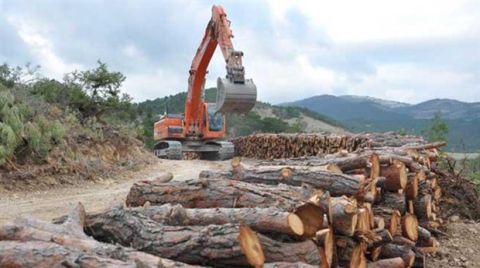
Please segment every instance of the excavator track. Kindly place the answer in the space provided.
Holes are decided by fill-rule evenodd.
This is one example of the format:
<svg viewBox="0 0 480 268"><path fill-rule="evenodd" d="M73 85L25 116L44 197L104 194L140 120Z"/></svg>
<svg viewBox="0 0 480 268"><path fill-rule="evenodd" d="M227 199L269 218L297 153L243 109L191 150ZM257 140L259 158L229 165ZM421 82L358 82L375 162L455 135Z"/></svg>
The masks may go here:
<svg viewBox="0 0 480 268"><path fill-rule="evenodd" d="M233 143L224 141L215 141L217 142L213 142L209 143L218 146L218 150L213 152L202 152L200 155L201 159L208 160L226 160L230 159L234 157L234 147Z"/></svg>
<svg viewBox="0 0 480 268"><path fill-rule="evenodd" d="M181 142L177 141L171 141L165 140L167 141L162 141L156 144L154 149L154 153L157 157L165 159L179 160L183 159L183 153L182 146Z"/></svg>

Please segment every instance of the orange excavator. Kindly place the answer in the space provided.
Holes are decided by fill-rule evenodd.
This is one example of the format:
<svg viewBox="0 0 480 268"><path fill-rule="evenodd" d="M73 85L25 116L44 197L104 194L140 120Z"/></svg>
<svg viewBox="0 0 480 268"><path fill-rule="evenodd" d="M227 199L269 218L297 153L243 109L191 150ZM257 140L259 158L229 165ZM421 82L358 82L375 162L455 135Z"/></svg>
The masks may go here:
<svg viewBox="0 0 480 268"><path fill-rule="evenodd" d="M194 58L189 72L188 89L184 115L165 114L154 125L154 139L156 143L153 151L159 158L176 159L182 159L184 152L197 152L201 159L216 160L231 159L234 154L234 147L232 143L224 140L226 129L225 113L245 113L251 110L255 104L257 96L256 86L251 79L246 79L242 60L243 52L235 50L232 43L233 35L224 8L215 4L212 8L212 16L206 28L204 36ZM208 66L217 46L219 46L226 63L226 78L217 78L217 94L216 103L205 103L203 94L206 74Z"/></svg>

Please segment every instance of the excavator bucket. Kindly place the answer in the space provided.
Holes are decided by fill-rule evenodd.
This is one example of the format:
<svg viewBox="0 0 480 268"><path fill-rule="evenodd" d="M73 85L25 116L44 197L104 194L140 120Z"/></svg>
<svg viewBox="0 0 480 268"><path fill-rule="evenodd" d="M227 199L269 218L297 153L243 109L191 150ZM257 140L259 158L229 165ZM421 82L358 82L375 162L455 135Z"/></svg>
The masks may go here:
<svg viewBox="0 0 480 268"><path fill-rule="evenodd" d="M246 113L250 111L256 103L257 93L256 87L251 79L246 79L244 83L234 83L227 79L221 78L217 78L217 99L216 104L217 110L215 111L223 114L228 113Z"/></svg>

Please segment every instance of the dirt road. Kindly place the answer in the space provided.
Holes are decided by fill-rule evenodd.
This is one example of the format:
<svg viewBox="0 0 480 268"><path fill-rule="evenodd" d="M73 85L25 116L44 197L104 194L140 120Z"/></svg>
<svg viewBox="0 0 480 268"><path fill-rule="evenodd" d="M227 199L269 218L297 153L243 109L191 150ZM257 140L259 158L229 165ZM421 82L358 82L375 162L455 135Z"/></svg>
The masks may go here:
<svg viewBox="0 0 480 268"><path fill-rule="evenodd" d="M206 169L226 170L230 165L230 161L221 161L217 162L196 160L179 161L167 160L158 160L158 162L139 172L129 172L113 179L107 179L94 182L85 182L78 185L73 185L58 187L46 191L30 192L12 192L0 195L0 224L6 223L15 219L16 216L23 215L31 215L37 219L50 220L55 217L63 215L78 202L82 202L90 213L103 210L113 206L123 204L129 189L133 182L151 177L163 172L172 172L174 175L174 180L184 180L193 178L197 178L200 171Z"/></svg>

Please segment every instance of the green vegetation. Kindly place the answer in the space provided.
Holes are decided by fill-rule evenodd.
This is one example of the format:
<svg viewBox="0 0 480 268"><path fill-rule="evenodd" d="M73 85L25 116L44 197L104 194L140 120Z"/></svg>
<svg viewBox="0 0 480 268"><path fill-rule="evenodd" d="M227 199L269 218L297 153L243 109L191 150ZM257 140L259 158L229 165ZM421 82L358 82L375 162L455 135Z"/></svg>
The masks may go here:
<svg viewBox="0 0 480 268"><path fill-rule="evenodd" d="M431 127L427 130L427 138L431 141L442 141L447 142L448 140L448 135L449 129L447 124L443 119L440 112L436 112L432 121Z"/></svg>
<svg viewBox="0 0 480 268"><path fill-rule="evenodd" d="M59 81L41 77L38 73L38 67L32 68L28 65L24 68L17 67L13 68L6 64L0 65L0 166L16 169L16 164L25 162L44 163L50 151L55 147L65 143L66 139L74 133L92 139L102 139L104 135L104 129L123 131L137 132L139 127L135 125L136 112L129 96L125 94L120 94L119 89L125 78L120 72L110 72L106 64L98 61L98 67L92 70L82 71L75 71L66 75L64 81Z"/></svg>

